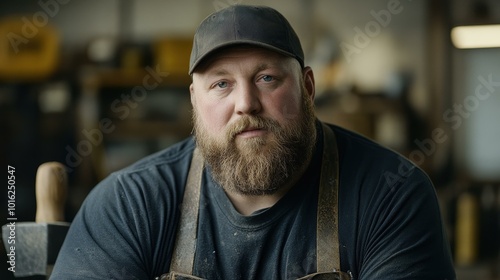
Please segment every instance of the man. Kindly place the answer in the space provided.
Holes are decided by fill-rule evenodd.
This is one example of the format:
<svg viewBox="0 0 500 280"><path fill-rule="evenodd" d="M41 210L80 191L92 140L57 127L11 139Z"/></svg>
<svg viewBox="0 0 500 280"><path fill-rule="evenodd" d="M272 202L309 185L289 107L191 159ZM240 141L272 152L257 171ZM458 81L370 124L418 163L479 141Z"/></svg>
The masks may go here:
<svg viewBox="0 0 500 280"><path fill-rule="evenodd" d="M313 70L304 65L304 55L297 35L283 16L269 7L232 6L209 16L202 22L195 35L189 73L193 77L190 89L193 108L194 137L149 157L124 170L112 174L91 192L73 222L52 274L52 279L153 279L162 275L166 279L251 279L356 279L455 279L454 272L433 186L425 174L402 157L358 135L335 126L323 124L315 118L312 104L315 92Z"/></svg>

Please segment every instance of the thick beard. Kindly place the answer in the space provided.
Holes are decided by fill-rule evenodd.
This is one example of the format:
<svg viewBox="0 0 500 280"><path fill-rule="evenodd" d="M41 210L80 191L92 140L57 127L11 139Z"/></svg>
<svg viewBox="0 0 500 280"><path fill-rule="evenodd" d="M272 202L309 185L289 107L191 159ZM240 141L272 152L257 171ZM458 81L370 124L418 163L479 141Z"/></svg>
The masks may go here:
<svg viewBox="0 0 500 280"><path fill-rule="evenodd" d="M304 171L311 158L316 139L315 120L312 102L306 94L305 88L302 86L302 110L297 123L290 121L287 127L282 127L276 121L257 116L245 116L228 127L223 137L217 138L210 136L198 117L195 110L193 112L194 132L197 145L211 169L213 179L227 192L256 196L273 194L286 187L294 177ZM247 139L242 139L241 143L237 143L235 135L250 126L262 128L270 132L265 138L258 137Z"/></svg>

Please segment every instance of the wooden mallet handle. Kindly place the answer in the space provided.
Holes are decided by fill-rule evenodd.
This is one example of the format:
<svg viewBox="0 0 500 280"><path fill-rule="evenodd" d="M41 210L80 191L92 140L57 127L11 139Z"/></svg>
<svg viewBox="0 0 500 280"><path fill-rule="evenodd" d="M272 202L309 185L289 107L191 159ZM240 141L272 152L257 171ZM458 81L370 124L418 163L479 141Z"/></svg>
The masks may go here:
<svg viewBox="0 0 500 280"><path fill-rule="evenodd" d="M48 162L40 165L37 171L36 178L36 201L37 205L36 210L36 216L35 221L38 223L43 223L64 222L64 211L67 194L67 174L63 165L58 162Z"/></svg>

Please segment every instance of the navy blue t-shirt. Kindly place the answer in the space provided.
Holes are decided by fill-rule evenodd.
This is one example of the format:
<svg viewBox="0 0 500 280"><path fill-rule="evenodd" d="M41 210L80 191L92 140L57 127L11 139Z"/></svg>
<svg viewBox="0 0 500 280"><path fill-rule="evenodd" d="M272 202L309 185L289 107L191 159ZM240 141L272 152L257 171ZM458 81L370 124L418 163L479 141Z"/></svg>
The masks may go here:
<svg viewBox="0 0 500 280"><path fill-rule="evenodd" d="M401 156L355 133L330 125L337 138L340 164L339 193L339 231L341 271L350 271L355 279L456 279L441 219L437 198L432 184L423 172ZM89 194L73 222L57 260L51 279L118 279L125 280L154 278L168 272L186 179L195 142L190 138L181 143L144 159L128 168L112 174L104 180ZM316 272L316 213L322 149L323 145L321 126L318 125L318 140L312 162L299 182L280 200L272 207L258 211L250 216L243 216L237 212L220 186L212 180L209 166L205 169L202 181L197 247L193 275L208 279L294 279Z"/></svg>

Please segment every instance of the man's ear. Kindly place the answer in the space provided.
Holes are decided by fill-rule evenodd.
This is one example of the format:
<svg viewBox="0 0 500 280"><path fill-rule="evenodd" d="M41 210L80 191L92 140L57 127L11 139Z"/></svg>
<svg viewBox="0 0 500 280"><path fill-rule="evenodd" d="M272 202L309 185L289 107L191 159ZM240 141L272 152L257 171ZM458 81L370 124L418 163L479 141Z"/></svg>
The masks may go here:
<svg viewBox="0 0 500 280"><path fill-rule="evenodd" d="M308 66L305 66L302 71L304 82L305 88L307 92L310 97L312 102L314 102L315 92L315 85L314 74L312 68Z"/></svg>
<svg viewBox="0 0 500 280"><path fill-rule="evenodd" d="M192 106L194 107L195 105L194 87L193 83L191 83L189 87L190 93L190 97Z"/></svg>

